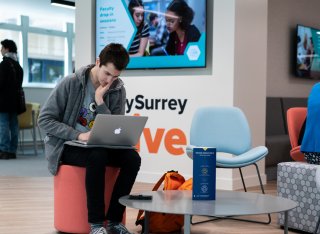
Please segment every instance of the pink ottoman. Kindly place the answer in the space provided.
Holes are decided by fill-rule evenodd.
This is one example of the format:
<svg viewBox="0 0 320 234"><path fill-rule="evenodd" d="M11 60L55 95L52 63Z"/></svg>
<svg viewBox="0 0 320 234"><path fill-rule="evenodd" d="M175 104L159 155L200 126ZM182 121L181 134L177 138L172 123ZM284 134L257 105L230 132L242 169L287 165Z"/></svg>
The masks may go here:
<svg viewBox="0 0 320 234"><path fill-rule="evenodd" d="M61 165L57 174L54 178L54 225L57 231L72 233L89 233L90 228L89 228L86 203L85 180L85 168L66 165ZM105 208L108 209L114 185L119 172L119 168L106 167L105 180ZM125 223L125 213L122 222Z"/></svg>

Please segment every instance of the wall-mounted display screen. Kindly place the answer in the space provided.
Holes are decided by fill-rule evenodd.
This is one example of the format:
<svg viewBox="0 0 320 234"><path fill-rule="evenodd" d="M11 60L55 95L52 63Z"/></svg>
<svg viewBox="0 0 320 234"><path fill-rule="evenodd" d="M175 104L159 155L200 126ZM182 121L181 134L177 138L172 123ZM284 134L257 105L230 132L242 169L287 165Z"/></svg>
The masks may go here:
<svg viewBox="0 0 320 234"><path fill-rule="evenodd" d="M29 74L29 82L51 83L55 83L62 79L64 76L64 61L56 60L40 59L32 58L28 58Z"/></svg>
<svg viewBox="0 0 320 234"><path fill-rule="evenodd" d="M128 51L130 55L130 62L127 68L132 69L180 68L199 67L206 67L206 0L96 0L96 55L98 56L101 50L108 44L113 42L122 44Z"/></svg>
<svg viewBox="0 0 320 234"><path fill-rule="evenodd" d="M320 30L313 28L301 25L297 25L297 39L296 50L297 48L296 55L296 73L298 77L302 77L314 79L320 79Z"/></svg>

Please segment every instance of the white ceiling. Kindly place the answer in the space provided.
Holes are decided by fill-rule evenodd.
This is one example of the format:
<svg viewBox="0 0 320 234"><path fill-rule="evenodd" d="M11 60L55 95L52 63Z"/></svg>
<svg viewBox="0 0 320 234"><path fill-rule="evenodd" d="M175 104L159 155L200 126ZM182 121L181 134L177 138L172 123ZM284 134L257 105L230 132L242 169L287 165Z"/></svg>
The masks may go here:
<svg viewBox="0 0 320 234"><path fill-rule="evenodd" d="M5 16L19 17L20 15L24 15L32 17L33 16L38 18L42 18L47 20L51 20L55 21L55 20L68 22L73 23L75 22L75 10L56 6L53 6L50 4L51 0L0 0L0 13L2 16L7 15ZM68 0L73 1L75 0Z"/></svg>

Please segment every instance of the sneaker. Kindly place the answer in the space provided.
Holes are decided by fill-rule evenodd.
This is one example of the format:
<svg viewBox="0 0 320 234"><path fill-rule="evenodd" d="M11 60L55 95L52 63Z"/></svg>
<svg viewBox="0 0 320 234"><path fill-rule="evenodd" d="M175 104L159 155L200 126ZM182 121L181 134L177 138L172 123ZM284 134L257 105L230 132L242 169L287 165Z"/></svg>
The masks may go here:
<svg viewBox="0 0 320 234"><path fill-rule="evenodd" d="M116 222L108 221L107 228L108 234L132 234L132 233L128 231L126 227L121 223Z"/></svg>
<svg viewBox="0 0 320 234"><path fill-rule="evenodd" d="M108 234L105 228L103 227L99 227L101 228L95 228L89 232L91 233L89 234Z"/></svg>

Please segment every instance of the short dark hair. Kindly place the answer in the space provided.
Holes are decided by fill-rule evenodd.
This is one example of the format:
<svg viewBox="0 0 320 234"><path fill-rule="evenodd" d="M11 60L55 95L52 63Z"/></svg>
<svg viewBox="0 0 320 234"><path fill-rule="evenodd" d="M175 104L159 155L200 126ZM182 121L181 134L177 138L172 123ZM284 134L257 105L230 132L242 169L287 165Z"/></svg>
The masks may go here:
<svg viewBox="0 0 320 234"><path fill-rule="evenodd" d="M108 63L112 63L118 71L124 70L129 62L129 55L125 48L120 44L116 43L111 43L104 47L104 49L100 52L99 56L100 62L100 67L103 65L107 65Z"/></svg>
<svg viewBox="0 0 320 234"><path fill-rule="evenodd" d="M181 18L180 27L185 30L188 28L193 20L194 16L194 12L188 5L184 0L173 0L169 5L167 8L167 11L171 11L173 12Z"/></svg>
<svg viewBox="0 0 320 234"><path fill-rule="evenodd" d="M9 52L16 53L17 53L17 47L14 41L12 40L6 39L2 41L1 40L1 45L5 48L9 50Z"/></svg>

